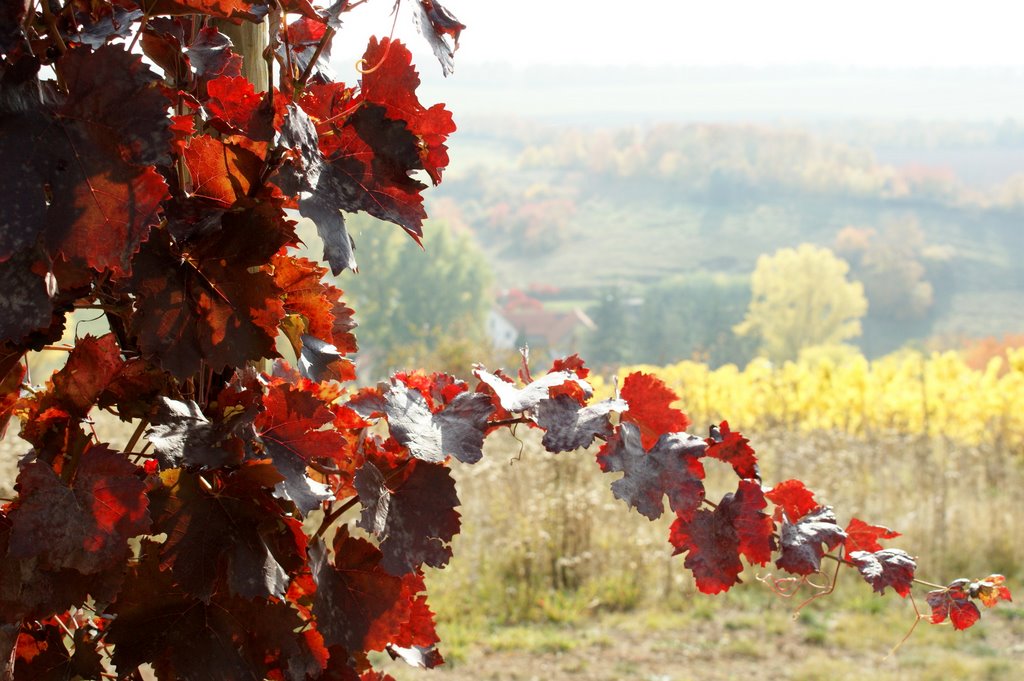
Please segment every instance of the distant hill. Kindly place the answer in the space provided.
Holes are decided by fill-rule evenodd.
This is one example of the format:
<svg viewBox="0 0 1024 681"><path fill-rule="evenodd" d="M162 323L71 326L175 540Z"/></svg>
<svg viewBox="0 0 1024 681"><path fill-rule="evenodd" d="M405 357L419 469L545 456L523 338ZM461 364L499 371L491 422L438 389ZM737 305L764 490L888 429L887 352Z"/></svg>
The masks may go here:
<svg viewBox="0 0 1024 681"><path fill-rule="evenodd" d="M804 242L832 246L843 227L878 228L894 221L917 221L929 253L943 255L927 266L936 301L927 319L910 324L869 325L869 345L882 352L908 339L936 334L973 335L1024 331L1024 317L1000 313L1000 308L1024 309L1024 193L1015 179L981 189L964 183L948 165L882 163L870 148L839 142L836 134L810 133L792 126L676 124L623 128L563 127L509 120L498 126L470 122L454 140L450 176L432 193L430 214L472 231L488 253L500 286L524 288L536 283L558 287L564 299L585 303L606 286L642 287L674 275L703 271L748 275L759 255ZM939 143L970 150L960 139L986 139L981 148L998 151L1014 147L1017 130L974 123L960 127L945 124ZM851 123L845 137L900 140L898 125L859 129ZM1001 302L986 314L978 313L987 297Z"/></svg>

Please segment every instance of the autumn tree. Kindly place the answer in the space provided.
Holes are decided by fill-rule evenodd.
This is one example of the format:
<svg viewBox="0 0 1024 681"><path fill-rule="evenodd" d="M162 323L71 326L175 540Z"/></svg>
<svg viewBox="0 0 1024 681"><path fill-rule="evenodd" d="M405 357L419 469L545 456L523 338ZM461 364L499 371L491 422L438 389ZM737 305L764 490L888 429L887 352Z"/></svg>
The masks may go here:
<svg viewBox="0 0 1024 681"><path fill-rule="evenodd" d="M795 249L781 249L771 256L764 255L759 258L751 281L752 297L745 319L733 329L740 336L753 336L760 339L762 353L774 361L795 360L801 349L809 346L837 344L861 334L860 320L868 310L862 283L848 281L849 265L827 249L803 243Z"/></svg>
<svg viewBox="0 0 1024 681"><path fill-rule="evenodd" d="M927 315L934 301L933 285L926 278L927 270L923 261L926 253L924 232L915 217L887 221L880 229L849 226L840 231L836 238L836 249L844 257L849 259L853 266L852 275L863 283L871 308L872 316L895 320L916 320Z"/></svg>

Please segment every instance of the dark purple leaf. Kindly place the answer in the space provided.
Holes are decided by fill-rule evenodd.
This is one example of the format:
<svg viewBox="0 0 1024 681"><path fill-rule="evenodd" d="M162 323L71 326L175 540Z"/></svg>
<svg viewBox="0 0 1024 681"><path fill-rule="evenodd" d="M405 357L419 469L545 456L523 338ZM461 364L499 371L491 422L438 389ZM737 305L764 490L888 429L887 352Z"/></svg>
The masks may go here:
<svg viewBox="0 0 1024 681"><path fill-rule="evenodd" d="M686 515L696 510L704 499L704 470L700 460L707 446L702 439L685 433L663 434L649 452L642 447L639 427L629 422L620 424L618 431L601 449L597 456L598 462L604 472L623 472L624 476L610 485L614 495L651 520L657 519L664 511L662 496L668 496L670 508L677 514Z"/></svg>
<svg viewBox="0 0 1024 681"><path fill-rule="evenodd" d="M806 575L812 574L820 570L820 563L825 551L821 546L826 545L827 550L832 550L842 544L846 537L845 533L836 523L836 517L831 507L821 507L806 514L793 524L785 517L782 524L780 541L782 554L775 562L779 568L795 574Z"/></svg>
<svg viewBox="0 0 1024 681"><path fill-rule="evenodd" d="M623 400L607 400L583 407L574 399L567 395L559 395L554 398L540 401L537 407L537 424L546 431L541 442L547 450L554 453L563 452L589 447L597 436L606 439L613 433L609 417L610 412L622 412L628 409L628 404Z"/></svg>
<svg viewBox="0 0 1024 681"><path fill-rule="evenodd" d="M916 560L905 552L899 549L884 549L875 552L855 551L849 554L849 558L853 561L864 578L878 593L883 594L885 587L890 586L901 596L905 597L910 593L916 568Z"/></svg>
<svg viewBox="0 0 1024 681"><path fill-rule="evenodd" d="M381 566L390 574L401 575L417 571L424 564L439 568L445 566L452 555L451 541L460 528L459 514L454 510L459 501L449 469L441 465L414 460L408 465L412 472L403 471L399 482L390 482L376 465L368 461L356 474L354 482L363 508L358 525L378 537L383 555Z"/></svg>
<svg viewBox="0 0 1024 681"><path fill-rule="evenodd" d="M418 390L408 388L404 383L397 381L390 386L385 394L385 409L392 434L401 445L407 448L413 457L430 462L443 462L447 456L453 456L463 463L476 463L482 456L482 447L487 425L487 419L493 410L489 398L485 394L464 392L459 394L437 414L431 412L426 400Z"/></svg>

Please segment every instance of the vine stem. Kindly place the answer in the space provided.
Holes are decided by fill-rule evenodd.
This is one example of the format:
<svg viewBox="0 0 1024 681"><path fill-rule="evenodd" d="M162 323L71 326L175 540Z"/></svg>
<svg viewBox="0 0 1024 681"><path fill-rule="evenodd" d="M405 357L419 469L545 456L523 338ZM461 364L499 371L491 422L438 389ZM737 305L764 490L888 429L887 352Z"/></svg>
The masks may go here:
<svg viewBox="0 0 1024 681"><path fill-rule="evenodd" d="M902 646L912 635L921 621L928 618L928 616L921 613L917 605L912 592L911 591L908 595L916 616L914 621L910 628L903 638L897 643L893 647L887 654L884 659L886 660L897 652Z"/></svg>
<svg viewBox="0 0 1024 681"><path fill-rule="evenodd" d="M312 74L313 69L327 45L333 37L335 33L334 29L328 26L325 32L317 46L309 62L300 77L294 83L294 89L301 92L304 88Z"/></svg>
<svg viewBox="0 0 1024 681"><path fill-rule="evenodd" d="M48 0L40 0L40 5L44 20L51 38L55 41L57 48L62 55L67 52L67 48L56 24L56 19L49 6Z"/></svg>
<svg viewBox="0 0 1024 681"><path fill-rule="evenodd" d="M141 437L144 431L148 426L150 422L149 417L142 419L126 445L125 450L125 454L130 454Z"/></svg>
<svg viewBox="0 0 1024 681"><path fill-rule="evenodd" d="M486 427L490 428L495 427L499 427L522 424L532 423L532 420L525 417L514 417L510 418L486 422Z"/></svg>
<svg viewBox="0 0 1024 681"><path fill-rule="evenodd" d="M358 494L340 506L325 514L324 518L319 527L314 535L315 539L323 536L329 528L339 517L352 508L358 503L359 499Z"/></svg>

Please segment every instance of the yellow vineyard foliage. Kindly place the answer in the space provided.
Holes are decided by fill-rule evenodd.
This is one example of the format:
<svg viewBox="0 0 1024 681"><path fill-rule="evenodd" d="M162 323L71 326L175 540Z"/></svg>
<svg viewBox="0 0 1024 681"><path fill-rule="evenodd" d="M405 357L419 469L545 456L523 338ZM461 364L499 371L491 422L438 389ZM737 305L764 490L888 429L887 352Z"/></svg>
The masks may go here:
<svg viewBox="0 0 1024 681"><path fill-rule="evenodd" d="M619 369L620 379L634 371L653 373L667 383L682 399L676 404L690 415L695 433L702 431L706 424L728 420L732 429L753 433L764 428L780 427L792 431L828 429L866 436L887 432L944 437L971 444L989 444L1015 451L1024 451L1024 348L1008 349L1009 367L1004 371L1003 359L995 358L981 371L972 368L955 352L924 354L907 350L872 361L854 353L845 357L807 356L798 361L774 364L764 359L753 360L744 370L730 364L711 371L705 364L687 361L664 367L638 365ZM595 378L598 394L611 395L610 380Z"/></svg>

